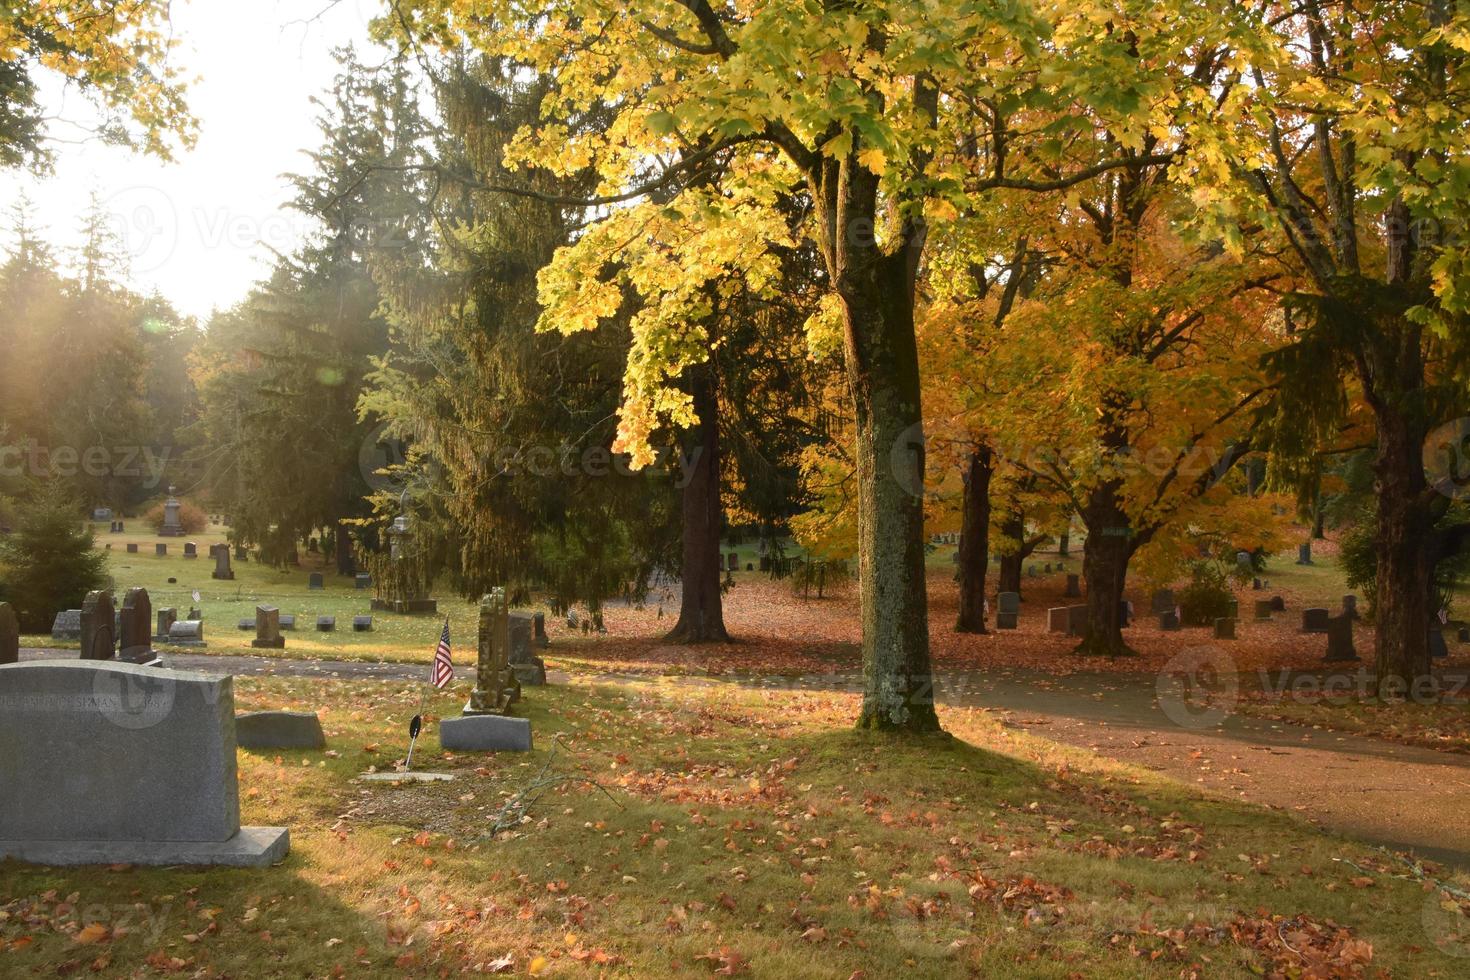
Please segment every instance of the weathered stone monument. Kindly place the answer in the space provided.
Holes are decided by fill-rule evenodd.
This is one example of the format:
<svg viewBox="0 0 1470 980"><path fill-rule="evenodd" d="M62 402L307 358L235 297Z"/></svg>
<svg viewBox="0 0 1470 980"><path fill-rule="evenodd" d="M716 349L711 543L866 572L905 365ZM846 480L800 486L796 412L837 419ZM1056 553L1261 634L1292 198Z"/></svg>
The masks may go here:
<svg viewBox="0 0 1470 980"><path fill-rule="evenodd" d="M89 593L83 603L80 620L81 660L112 660L116 653L116 637L114 632L115 612L113 594L108 590L96 590Z"/></svg>
<svg viewBox="0 0 1470 980"><path fill-rule="evenodd" d="M531 733L529 720L509 717L506 713L520 695L520 684L509 665L510 638L507 600L503 589L496 589L482 599L480 608L476 686L460 718L442 720L440 724L441 746L447 750L501 750L524 751L531 749Z"/></svg>
<svg viewBox="0 0 1470 980"><path fill-rule="evenodd" d="M204 639L203 629L204 625L202 620L191 619L176 621L169 627L167 642L173 645L197 647L203 647L207 645Z"/></svg>
<svg viewBox="0 0 1470 980"><path fill-rule="evenodd" d="M252 643L252 648L265 649L283 649L286 641L280 632L280 617L278 608L270 606L257 606L255 621L256 636Z"/></svg>
<svg viewBox="0 0 1470 980"><path fill-rule="evenodd" d="M319 591L324 590L324 580L323 575L319 572L313 572L309 574L308 588L312 591Z"/></svg>
<svg viewBox="0 0 1470 980"><path fill-rule="evenodd" d="M1174 612L1177 604L1173 591L1168 589L1162 589L1154 592L1151 599L1151 610L1156 616L1168 612Z"/></svg>
<svg viewBox="0 0 1470 980"><path fill-rule="evenodd" d="M353 632L369 632L373 631L373 617L369 615L364 616L353 616Z"/></svg>
<svg viewBox="0 0 1470 980"><path fill-rule="evenodd" d="M118 864L267 866L283 859L290 847L286 827L240 827L232 679L118 663L45 661L0 666L0 811L0 857L44 865Z"/></svg>
<svg viewBox="0 0 1470 980"><path fill-rule="evenodd" d="M527 686L543 686L546 682L545 664L534 652L534 613L517 611L509 613L508 623L510 650L509 663L513 672L520 683Z"/></svg>
<svg viewBox="0 0 1470 980"><path fill-rule="evenodd" d="M1330 613L1326 608L1308 608L1303 611L1302 622L1302 631L1308 633L1327 633Z"/></svg>
<svg viewBox="0 0 1470 980"><path fill-rule="evenodd" d="M1087 605L1073 605L1072 606L1058 607L1048 609L1048 633L1062 633L1068 636L1080 636L1086 621Z"/></svg>
<svg viewBox="0 0 1470 980"><path fill-rule="evenodd" d="M154 624L150 597L145 588L132 588L125 593L119 621L120 643L120 657L123 661L143 665L157 663L159 658L152 648L151 633Z"/></svg>
<svg viewBox="0 0 1470 980"><path fill-rule="evenodd" d="M135 542L130 542L126 544L126 553L131 554L139 554L139 545Z"/></svg>
<svg viewBox="0 0 1470 980"><path fill-rule="evenodd" d="M543 648L549 647L549 638L545 628L545 613L539 611L534 613L533 620L534 634L533 638L536 646Z"/></svg>
<svg viewBox="0 0 1470 980"><path fill-rule="evenodd" d="M997 629L1005 629L1012 630L1018 628L1020 597L1019 593L1013 592L1000 592L997 596L997 602L998 608L996 622Z"/></svg>
<svg viewBox="0 0 1470 980"><path fill-rule="evenodd" d="M1077 574L1068 574L1067 576L1064 597L1069 598L1080 598L1082 594L1080 586L1080 576Z"/></svg>
<svg viewBox="0 0 1470 980"><path fill-rule="evenodd" d="M316 627L319 632L333 632L336 628L336 620L334 616L323 615L317 618Z"/></svg>
<svg viewBox="0 0 1470 980"><path fill-rule="evenodd" d="M183 555L184 559L198 559L197 545L193 542L188 542L184 544Z"/></svg>
<svg viewBox="0 0 1470 980"><path fill-rule="evenodd" d="M233 580L235 576L231 567L230 552L227 546L219 545L213 549L215 568L212 573L212 578L218 580Z"/></svg>
<svg viewBox="0 0 1470 980"><path fill-rule="evenodd" d="M1237 620L1233 617L1221 617L1214 620L1214 636L1216 640L1236 639L1236 626Z"/></svg>
<svg viewBox="0 0 1470 980"><path fill-rule="evenodd" d="M1310 540L1301 544L1298 549L1299 553L1296 565L1313 565Z"/></svg>
<svg viewBox="0 0 1470 980"><path fill-rule="evenodd" d="M156 629L154 639L158 642L166 642L169 638L170 629L177 620L177 608L167 607L159 609L156 616Z"/></svg>
<svg viewBox="0 0 1470 980"><path fill-rule="evenodd" d="M53 640L60 641L76 641L81 639L81 610L64 610L58 612L54 619L51 635Z"/></svg>
<svg viewBox="0 0 1470 980"><path fill-rule="evenodd" d="M185 533L180 518L181 503L176 497L176 487L169 486L169 496L164 505L164 519L158 535L165 537L182 537Z"/></svg>
<svg viewBox="0 0 1470 980"><path fill-rule="evenodd" d="M0 665L17 663L19 655L19 634L18 621L15 613L9 602L0 602Z"/></svg>

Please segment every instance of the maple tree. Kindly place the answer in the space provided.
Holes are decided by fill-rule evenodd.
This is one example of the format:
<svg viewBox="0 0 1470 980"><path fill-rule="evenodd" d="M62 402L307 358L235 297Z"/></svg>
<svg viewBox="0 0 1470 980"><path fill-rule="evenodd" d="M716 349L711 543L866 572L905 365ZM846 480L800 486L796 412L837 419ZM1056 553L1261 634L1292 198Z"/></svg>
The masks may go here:
<svg viewBox="0 0 1470 980"><path fill-rule="evenodd" d="M168 159L176 141L187 147L194 142L195 124L186 107L180 71L168 59L177 42L171 31L168 0L137 0L129 2L86 0L60 0L56 2L7 4L0 14L0 165L48 167L52 158L47 146L47 111L39 104L41 78L48 73L74 84L105 113L99 132L108 141L135 147Z"/></svg>

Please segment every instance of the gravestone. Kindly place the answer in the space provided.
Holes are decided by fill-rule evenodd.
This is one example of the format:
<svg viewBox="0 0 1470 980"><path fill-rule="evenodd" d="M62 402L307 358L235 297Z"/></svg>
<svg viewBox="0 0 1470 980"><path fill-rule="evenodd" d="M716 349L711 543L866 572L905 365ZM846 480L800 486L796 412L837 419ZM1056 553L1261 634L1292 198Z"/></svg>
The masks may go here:
<svg viewBox="0 0 1470 980"><path fill-rule="evenodd" d="M150 597L145 588L132 588L125 593L120 617L120 659L137 664L152 664L158 662L158 655L152 650L151 631L154 624Z"/></svg>
<svg viewBox="0 0 1470 980"><path fill-rule="evenodd" d="M316 627L319 632L331 632L335 631L336 625L335 616L324 616L317 617Z"/></svg>
<svg viewBox="0 0 1470 980"><path fill-rule="evenodd" d="M1457 637L1457 641L1461 643L1470 643L1470 627L1462 627L1464 626L1458 628Z"/></svg>
<svg viewBox="0 0 1470 980"><path fill-rule="evenodd" d="M364 590L370 588L372 584L371 575L367 573L357 573L354 578L354 585L356 590Z"/></svg>
<svg viewBox="0 0 1470 980"><path fill-rule="evenodd" d="M1308 608L1303 611L1302 624L1302 631L1309 633L1327 633L1330 614L1328 609L1322 608Z"/></svg>
<svg viewBox="0 0 1470 980"><path fill-rule="evenodd" d="M280 628L284 630L295 630L296 624L296 618L295 614L286 614L282 613L279 617Z"/></svg>
<svg viewBox="0 0 1470 980"><path fill-rule="evenodd" d="M241 631L249 631L253 629L255 625L255 619L243 618L237 621L237 629Z"/></svg>
<svg viewBox="0 0 1470 980"><path fill-rule="evenodd" d="M203 647L207 645L204 640L203 628L204 624L199 620L181 620L175 622L169 627L168 642L173 645L196 647Z"/></svg>
<svg viewBox="0 0 1470 980"><path fill-rule="evenodd" d="M1360 659L1354 647L1352 617L1344 614L1328 619L1326 632L1328 637L1327 650L1324 659L1330 662L1339 662L1356 661Z"/></svg>
<svg viewBox="0 0 1470 980"><path fill-rule="evenodd" d="M187 616L185 618L189 620L194 620L201 621L205 618L201 610L197 607L191 606Z"/></svg>
<svg viewBox="0 0 1470 980"><path fill-rule="evenodd" d="M135 542L126 543L126 552L129 554L135 554L139 553L139 545Z"/></svg>
<svg viewBox="0 0 1470 980"><path fill-rule="evenodd" d="M545 613L537 611L533 617L533 625L534 631L533 638L536 646L543 648L549 647L549 638L545 628Z"/></svg>
<svg viewBox="0 0 1470 980"><path fill-rule="evenodd" d="M233 580L235 576L231 567L230 552L227 546L219 545L214 549L215 567L211 578L218 580Z"/></svg>
<svg viewBox="0 0 1470 980"><path fill-rule="evenodd" d="M1171 609L1164 612L1158 613L1158 620L1159 628L1163 631L1179 631L1181 628L1179 616L1177 610Z"/></svg>
<svg viewBox="0 0 1470 980"><path fill-rule="evenodd" d="M1080 586L1080 576L1077 574L1068 574L1067 577L1064 597L1071 598L1080 598L1082 594Z"/></svg>
<svg viewBox="0 0 1470 980"><path fill-rule="evenodd" d="M280 632L280 615L277 607L261 605L257 606L254 624L256 636L251 645L259 649L284 649L285 641Z"/></svg>
<svg viewBox="0 0 1470 980"><path fill-rule="evenodd" d="M1002 592L997 594L997 605L998 609L996 623L997 629L1018 629L1018 624L1020 597L1018 592Z"/></svg>
<svg viewBox="0 0 1470 980"><path fill-rule="evenodd" d="M1069 636L1081 635L1082 628L1085 623L1087 606L1082 605L1048 608L1048 633L1062 633Z"/></svg>
<svg viewBox="0 0 1470 980"><path fill-rule="evenodd" d="M235 718L236 736L239 747L249 749L294 749L317 750L326 748L326 740L318 715L312 712L261 711L238 714Z"/></svg>
<svg viewBox="0 0 1470 980"><path fill-rule="evenodd" d="M373 616L355 616L353 619L353 628L354 632L369 632L373 631Z"/></svg>
<svg viewBox="0 0 1470 980"><path fill-rule="evenodd" d="M83 603L80 620L81 660L112 660L116 654L115 611L113 595L109 590L96 590L89 593Z"/></svg>
<svg viewBox="0 0 1470 980"><path fill-rule="evenodd" d="M1431 623L1429 631L1429 648L1431 658L1436 659L1448 657L1448 650L1441 625L1437 623Z"/></svg>
<svg viewBox="0 0 1470 980"><path fill-rule="evenodd" d="M739 558L738 553L732 553L728 557L727 569L732 572L739 569Z"/></svg>
<svg viewBox="0 0 1470 980"><path fill-rule="evenodd" d="M759 559L759 570L763 573L768 573L771 569L771 558L767 555L762 555Z"/></svg>
<svg viewBox="0 0 1470 980"><path fill-rule="evenodd" d="M1052 571L1052 567L1050 563L1045 563L1043 566L1043 574L1050 574Z"/></svg>
<svg viewBox="0 0 1470 980"><path fill-rule="evenodd" d="M195 559L198 557L197 550L197 545L193 542L188 542L184 544L183 555L184 559Z"/></svg>
<svg viewBox="0 0 1470 980"><path fill-rule="evenodd" d="M1252 582L1252 591L1259 591L1263 588L1262 581L1259 577L1253 577Z"/></svg>
<svg viewBox="0 0 1470 980"><path fill-rule="evenodd" d="M309 577L309 581L308 585L309 589L315 591L324 590L324 580L322 574L318 572L312 572Z"/></svg>
<svg viewBox="0 0 1470 980"><path fill-rule="evenodd" d="M1151 599L1151 611L1156 615L1175 611L1176 601L1173 591L1168 589L1163 589L1155 592Z"/></svg>
<svg viewBox="0 0 1470 980"><path fill-rule="evenodd" d="M1253 561L1250 552L1241 550L1236 553L1236 560L1238 570L1243 573L1249 573L1253 568Z"/></svg>
<svg viewBox="0 0 1470 980"><path fill-rule="evenodd" d="M81 639L81 610L65 610L57 613L53 623L51 638L58 641L76 641Z"/></svg>
<svg viewBox="0 0 1470 980"><path fill-rule="evenodd" d="M476 678L476 686L460 718L445 718L440 723L441 746L447 750L497 750L526 751L531 748L530 720L508 717L506 711L520 697L520 684L509 665L510 636L509 617L504 590L497 588L483 598L480 607Z"/></svg>
<svg viewBox="0 0 1470 980"><path fill-rule="evenodd" d="M1236 626L1237 620L1233 617L1221 617L1214 620L1214 636L1216 640L1236 639Z"/></svg>
<svg viewBox="0 0 1470 980"><path fill-rule="evenodd" d="M1298 558L1296 562L1297 565L1312 565L1313 563L1311 552L1311 546L1310 542L1306 542L1299 545L1299 550Z"/></svg>
<svg viewBox="0 0 1470 980"><path fill-rule="evenodd" d="M19 655L19 637L18 620L11 605L7 602L0 602L0 665L17 663Z"/></svg>
<svg viewBox="0 0 1470 980"><path fill-rule="evenodd" d="M1354 594L1343 595L1342 604L1343 604L1342 613L1352 619L1356 620L1361 618L1357 606L1358 597Z"/></svg>
<svg viewBox="0 0 1470 980"><path fill-rule="evenodd" d="M177 610L172 607L158 609L156 616L156 629L154 639L158 642L166 642L169 638L169 631L177 619Z"/></svg>
<svg viewBox="0 0 1470 980"><path fill-rule="evenodd" d="M534 613L514 610L508 614L509 652L508 661L513 672L523 686L541 686L546 683L544 662L534 654Z"/></svg>
<svg viewBox="0 0 1470 980"><path fill-rule="evenodd" d="M46 661L0 666L0 820L0 858L54 866L93 864L268 866L281 860L289 850L289 833L284 827L240 827L232 679L128 664L81 661Z"/></svg>
<svg viewBox="0 0 1470 980"><path fill-rule="evenodd" d="M169 496L164 505L164 519L163 524L159 531L159 535L165 537L181 537L186 533L180 521L180 513L181 505L175 496L176 488L170 485L169 490Z"/></svg>
<svg viewBox="0 0 1470 980"><path fill-rule="evenodd" d="M1028 564L1026 571L1027 578L1033 578L1038 577L1037 569L1034 564Z"/></svg>
<svg viewBox="0 0 1470 980"><path fill-rule="evenodd" d="M155 555L159 557L163 557L167 555L168 548L166 543L156 543L155 548Z"/></svg>
<svg viewBox="0 0 1470 980"><path fill-rule="evenodd" d="M1284 597L1276 595L1269 600L1270 609L1274 612L1284 612L1286 608Z"/></svg>
<svg viewBox="0 0 1470 980"><path fill-rule="evenodd" d="M246 549L242 546L236 546L233 551L233 556L234 560L243 563L248 562L248 554Z"/></svg>

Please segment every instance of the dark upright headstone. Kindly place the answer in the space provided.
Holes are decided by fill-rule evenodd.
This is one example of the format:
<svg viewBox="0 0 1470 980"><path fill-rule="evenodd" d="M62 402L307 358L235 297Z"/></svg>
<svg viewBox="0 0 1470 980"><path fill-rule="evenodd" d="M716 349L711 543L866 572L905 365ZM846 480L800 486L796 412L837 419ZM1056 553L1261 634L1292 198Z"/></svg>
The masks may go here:
<svg viewBox="0 0 1470 980"><path fill-rule="evenodd" d="M135 542L126 543L126 552L129 554L139 554L139 545Z"/></svg>
<svg viewBox="0 0 1470 980"><path fill-rule="evenodd" d="M155 547L155 554L159 557L163 557L167 555L168 551L167 543L157 543Z"/></svg>
<svg viewBox="0 0 1470 980"><path fill-rule="evenodd" d="M1302 631L1310 633L1327 633L1330 614L1328 609L1322 608L1308 608L1303 611L1302 626Z"/></svg>
<svg viewBox="0 0 1470 980"><path fill-rule="evenodd" d="M120 620L120 658L126 661L138 664L149 664L158 659L151 646L151 630L154 624L150 597L145 588L132 588L125 593Z"/></svg>
<svg viewBox="0 0 1470 980"><path fill-rule="evenodd" d="M1080 576L1077 574L1068 574L1067 577L1064 597L1071 598L1076 598L1081 597L1082 593L1080 587Z"/></svg>
<svg viewBox="0 0 1470 980"><path fill-rule="evenodd" d="M1285 601L1282 596L1278 595L1272 597L1269 601L1270 609L1274 612L1283 612L1286 608Z"/></svg>
<svg viewBox="0 0 1470 980"><path fill-rule="evenodd" d="M1214 635L1217 640L1236 639L1236 626L1237 620L1233 617L1223 617L1214 619Z"/></svg>
<svg viewBox="0 0 1470 980"><path fill-rule="evenodd" d="M1343 606L1342 613L1350 618L1356 620L1360 618L1357 606L1358 598L1355 594L1349 594L1343 596L1342 602Z"/></svg>
<svg viewBox="0 0 1470 980"><path fill-rule="evenodd" d="M1018 629L1018 622L1020 599L1019 593L1013 592L1000 592L997 597L997 603L998 607L996 625L998 629Z"/></svg>
<svg viewBox="0 0 1470 980"><path fill-rule="evenodd" d="M188 542L184 544L183 557L187 559L193 559L197 558L197 545L193 542Z"/></svg>
<svg viewBox="0 0 1470 980"><path fill-rule="evenodd" d="M545 628L545 616L544 612L537 611L533 617L533 626L534 632L533 639L536 646L544 648L549 646L549 638Z"/></svg>
<svg viewBox="0 0 1470 980"><path fill-rule="evenodd" d="M115 612L113 596L109 590L96 590L87 595L81 611L81 660L112 660L116 652L116 639L114 634Z"/></svg>
<svg viewBox="0 0 1470 980"><path fill-rule="evenodd" d="M1328 647L1324 660L1331 662L1341 662L1356 661L1360 659L1354 647L1352 620L1350 616L1345 614L1329 618L1327 624Z"/></svg>
<svg viewBox="0 0 1470 980"><path fill-rule="evenodd" d="M211 577L218 580L233 580L235 576L231 567L229 547L220 544L214 549L215 567Z"/></svg>
<svg viewBox="0 0 1470 980"><path fill-rule="evenodd" d="M1430 624L1429 636L1430 657L1436 659L1449 657L1448 650L1441 625L1436 622Z"/></svg>
<svg viewBox="0 0 1470 980"><path fill-rule="evenodd" d="M371 575L367 573L357 573L354 578L354 585L356 590L364 590L370 588L372 584Z"/></svg>
<svg viewBox="0 0 1470 980"><path fill-rule="evenodd" d="M336 623L334 616L319 616L317 620L317 630L321 632L331 632L335 631Z"/></svg>
<svg viewBox="0 0 1470 980"><path fill-rule="evenodd" d="M1296 564L1301 565L1313 565L1310 542L1306 542L1299 545L1299 555Z"/></svg>
<svg viewBox="0 0 1470 980"><path fill-rule="evenodd" d="M324 580L322 574L318 572L310 573L308 586L310 590L324 590Z"/></svg>
<svg viewBox="0 0 1470 980"><path fill-rule="evenodd" d="M285 645L285 640L280 633L280 618L278 608L270 606L257 606L256 611L255 624L256 636L252 643L252 648L271 649L282 649Z"/></svg>
<svg viewBox="0 0 1470 980"><path fill-rule="evenodd" d="M1158 613L1158 618L1159 628L1164 631L1177 631L1181 628L1178 614L1175 610L1171 609L1164 612Z"/></svg>
<svg viewBox="0 0 1470 980"><path fill-rule="evenodd" d="M1172 590L1163 589L1155 592L1151 600L1151 610L1156 616L1174 612L1176 605L1175 595Z"/></svg>
<svg viewBox="0 0 1470 980"><path fill-rule="evenodd" d="M6 602L0 602L0 664L17 663L19 654L19 634L17 618L10 604Z"/></svg>

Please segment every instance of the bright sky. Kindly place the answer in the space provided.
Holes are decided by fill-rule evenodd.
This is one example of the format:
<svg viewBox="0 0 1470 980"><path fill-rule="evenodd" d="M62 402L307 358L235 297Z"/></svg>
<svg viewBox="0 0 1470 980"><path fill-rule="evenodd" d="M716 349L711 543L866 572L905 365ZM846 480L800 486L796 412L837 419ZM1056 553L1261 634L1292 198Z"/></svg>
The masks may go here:
<svg viewBox="0 0 1470 980"><path fill-rule="evenodd" d="M290 189L280 175L308 167L302 151L317 146L316 109L308 100L328 88L337 68L330 51L349 42L371 63L366 26L383 4L378 0L191 0L173 5L173 26L182 43L177 59L188 75L199 77L190 90L190 106L200 123L199 144L170 164L92 142L59 144L55 175L42 179L13 172L0 175L0 207L6 210L22 192L32 197L44 236L63 253L78 243L77 226L91 191L100 193L130 256L132 287L144 293L157 289L183 312L205 318L213 308L233 305L269 270L270 246L287 252L311 226L300 215L282 208ZM57 89L48 97L47 108L73 121L92 117L83 98ZM73 138L76 129L57 124L53 136Z"/></svg>

